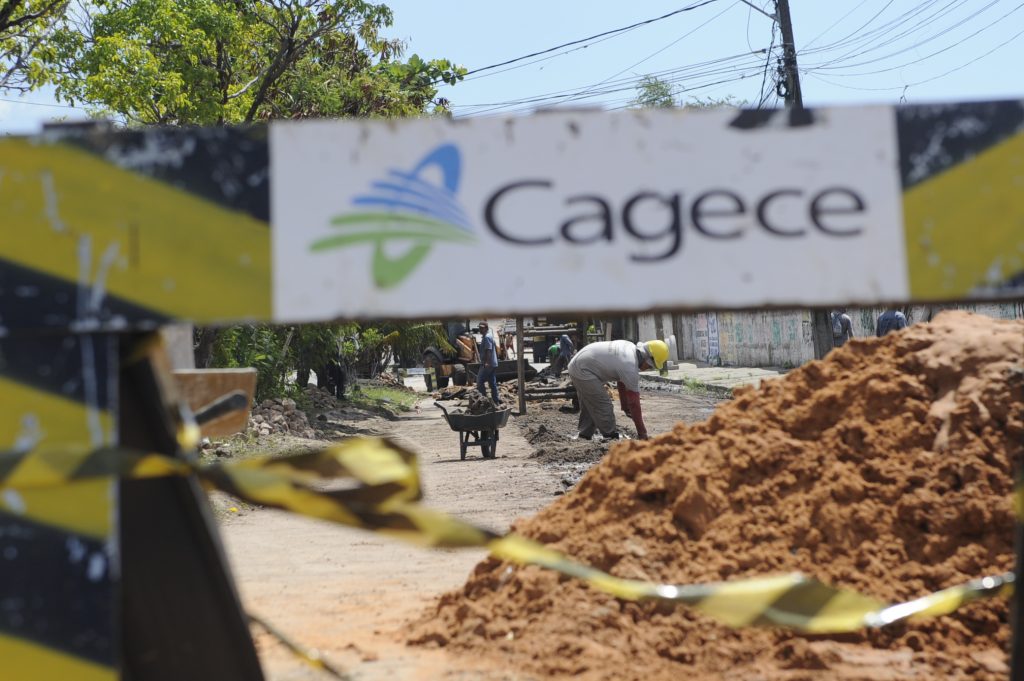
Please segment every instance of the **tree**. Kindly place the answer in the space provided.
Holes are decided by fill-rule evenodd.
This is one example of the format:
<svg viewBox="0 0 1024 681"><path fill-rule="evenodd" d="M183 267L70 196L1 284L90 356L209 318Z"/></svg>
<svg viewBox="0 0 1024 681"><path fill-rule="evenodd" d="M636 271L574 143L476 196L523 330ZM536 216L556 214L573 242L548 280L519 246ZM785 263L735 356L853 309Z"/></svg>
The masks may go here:
<svg viewBox="0 0 1024 681"><path fill-rule="evenodd" d="M637 108L683 108L687 109L710 108L729 106L739 106L743 104L730 95L720 99L690 96L684 100L682 94L686 90L674 87L669 83L654 76L646 75L636 84L637 96L631 101L631 105Z"/></svg>
<svg viewBox="0 0 1024 681"><path fill-rule="evenodd" d="M670 84L654 76L646 75L636 85L637 97L630 103L637 108L673 108L677 106L674 89Z"/></svg>
<svg viewBox="0 0 1024 681"><path fill-rule="evenodd" d="M0 91L25 91L30 88L29 77L29 70L33 53L47 38L58 19L63 16L67 8L68 0L0 0Z"/></svg>
<svg viewBox="0 0 1024 681"><path fill-rule="evenodd" d="M448 110L445 100L434 101L439 83L458 83L466 71L445 59L426 60L415 54L403 61L403 43L382 37L381 31L393 22L389 7L362 0L93 0L60 21L50 41L36 52L32 73L34 84L52 83L60 100L85 103L128 124L201 125L244 123L275 118L339 117L407 117ZM300 381L337 358L340 347L347 362L374 376L396 354L419 357L412 349L422 338L437 335L427 324L394 323L371 327L332 324L289 327L254 325L196 331L196 366L256 366L259 374L257 392L260 399L287 393L291 372L297 372Z"/></svg>
<svg viewBox="0 0 1024 681"><path fill-rule="evenodd" d="M330 363L337 363L353 374L370 377L378 376L393 359L418 360L423 349L430 345L451 349L440 324L428 322L407 322L386 321L371 325L344 323L309 324L298 326L243 325L222 330L213 342L212 365L220 367L255 367L257 371L256 401L281 396L307 386L311 372L316 373L318 385L323 386L328 379ZM297 373L295 387L290 382L291 372Z"/></svg>
<svg viewBox="0 0 1024 681"><path fill-rule="evenodd" d="M64 18L46 46L36 52L35 82L55 84L58 98L90 104L135 124L207 124L240 123L271 118L419 115L431 109L439 82L456 83L466 71L445 59L425 60L416 55L402 62L403 43L380 35L394 18L388 6L358 0L99 0Z"/></svg>

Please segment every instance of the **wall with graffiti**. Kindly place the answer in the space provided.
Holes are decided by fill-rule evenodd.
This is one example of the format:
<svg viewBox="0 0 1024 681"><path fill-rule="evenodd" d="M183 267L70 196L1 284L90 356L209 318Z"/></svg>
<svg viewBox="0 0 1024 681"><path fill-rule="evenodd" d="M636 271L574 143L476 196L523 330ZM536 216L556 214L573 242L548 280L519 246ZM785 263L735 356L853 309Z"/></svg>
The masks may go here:
<svg viewBox="0 0 1024 681"><path fill-rule="evenodd" d="M672 358L681 361L727 366L771 367L788 368L799 366L814 359L811 310L777 310L771 311L728 312L724 311L690 314L656 314L640 315L636 321L640 340L658 338L675 341ZM905 314L910 324L929 321L944 309L962 309L1002 319L1024 319L1024 301L1001 303L985 303L952 305L904 306L897 308ZM847 308L855 337L874 336L878 317L886 309L882 307Z"/></svg>

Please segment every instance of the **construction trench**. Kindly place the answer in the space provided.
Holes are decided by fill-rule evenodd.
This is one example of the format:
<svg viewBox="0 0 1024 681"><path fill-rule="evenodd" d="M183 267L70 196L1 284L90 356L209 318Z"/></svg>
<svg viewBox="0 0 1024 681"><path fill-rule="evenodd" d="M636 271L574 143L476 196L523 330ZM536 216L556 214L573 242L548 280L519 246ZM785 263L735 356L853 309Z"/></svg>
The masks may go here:
<svg viewBox="0 0 1024 681"><path fill-rule="evenodd" d="M532 481L506 490L509 507L539 507L514 522L511 529L616 576L677 585L799 572L891 603L906 600L981 577L1013 569L1013 469L1021 460L1024 431L1024 323L949 312L935 320L880 339L858 340L778 379L737 391L733 400L691 394L672 404L687 419L646 442L599 443L568 440L577 419L567 404L543 403L509 424L530 444L524 459L474 460L436 464L453 485L452 465L468 471L475 481L454 492L464 505L433 496L427 469L427 502L491 525L500 524L498 508L485 511L472 498L487 484L488 467L511 463ZM1008 673L1009 609L1003 597L968 604L952 615L841 635L803 635L777 627L730 628L680 605L624 602L558 573L485 558L478 562L459 553L410 551L411 565L389 552L382 585L367 602L362 580L335 593L386 611L392 601L406 600L379 621L360 613L354 605L311 603L320 613L284 616L291 608L272 595L274 584L253 585L252 565L237 565L242 593L254 597L260 611L276 603L287 629L311 636L310 621L352 617L344 639L328 641L329 627L310 641L352 667L354 678L609 679L903 679L1005 679ZM233 556L251 560L236 544L268 538L257 511L247 518L229 518L224 528ZM272 679L312 678L266 639L257 639ZM360 573L358 555L334 559L340 581ZM384 540L360 541L360 551L397 550ZM425 571L436 596L414 588L420 567ZM400 437L417 437L415 422L390 431ZM308 535L325 540L337 530L318 527ZM289 584L303 585L300 568L288 575ZM645 402L670 399L645 390ZM354 633L361 626L376 627L374 636Z"/></svg>

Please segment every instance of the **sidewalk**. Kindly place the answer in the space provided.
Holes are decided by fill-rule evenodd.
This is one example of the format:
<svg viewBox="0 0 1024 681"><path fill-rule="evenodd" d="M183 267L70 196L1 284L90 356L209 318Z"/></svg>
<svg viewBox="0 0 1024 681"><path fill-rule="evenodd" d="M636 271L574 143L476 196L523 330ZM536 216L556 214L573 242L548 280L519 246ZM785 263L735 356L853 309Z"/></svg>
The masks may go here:
<svg viewBox="0 0 1024 681"><path fill-rule="evenodd" d="M680 385L724 395L731 396L733 388L743 385L758 386L762 380L776 378L785 374L785 370L743 367L732 367L702 366L692 363L677 363L677 368L669 370L664 377L656 371L641 372L641 379ZM418 392L427 392L422 370L412 369L403 380L404 384ZM531 363L533 367L539 371L548 365Z"/></svg>
<svg viewBox="0 0 1024 681"><path fill-rule="evenodd" d="M700 366L692 363L677 363L676 368L668 370L667 374L663 376L656 371L641 372L642 379L687 386L693 388L706 390L720 394L731 396L733 388L747 385L758 386L762 380L777 378L785 374L785 370L743 367Z"/></svg>

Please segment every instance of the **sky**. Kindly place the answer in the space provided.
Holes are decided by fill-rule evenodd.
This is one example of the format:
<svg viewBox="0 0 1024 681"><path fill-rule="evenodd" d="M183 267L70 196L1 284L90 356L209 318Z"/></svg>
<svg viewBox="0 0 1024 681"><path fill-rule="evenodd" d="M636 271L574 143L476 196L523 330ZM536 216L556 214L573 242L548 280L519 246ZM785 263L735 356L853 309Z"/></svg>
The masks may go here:
<svg viewBox="0 0 1024 681"><path fill-rule="evenodd" d="M442 86L438 94L451 102L456 116L528 114L540 107L598 107L612 109L630 106L638 79L652 74L670 83L680 101L726 100L745 106L782 106L772 87L780 39L771 19L756 8L774 11L771 0L718 0L648 0L644 3L603 0L519 0L512 2L457 0L389 0L396 21L386 34L406 41L408 52L427 58L444 57L472 71L578 40L583 42L499 67L472 73L454 87ZM790 0L804 105L813 106L1024 98L1024 3L1020 0ZM22 98L6 94L0 104L0 133L37 132L43 123L54 118L79 119L84 111L58 106L48 90ZM618 29L692 7L668 17L623 31Z"/></svg>

